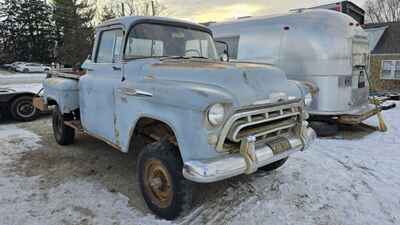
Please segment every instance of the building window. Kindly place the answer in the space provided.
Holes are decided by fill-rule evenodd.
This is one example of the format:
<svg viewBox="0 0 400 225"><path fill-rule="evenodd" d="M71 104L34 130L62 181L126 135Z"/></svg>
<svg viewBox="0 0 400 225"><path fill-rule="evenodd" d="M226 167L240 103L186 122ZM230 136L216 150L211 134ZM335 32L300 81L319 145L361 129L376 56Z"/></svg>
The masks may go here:
<svg viewBox="0 0 400 225"><path fill-rule="evenodd" d="M382 79L399 79L400 81L400 60L384 60L383 62L382 60L381 78Z"/></svg>
<svg viewBox="0 0 400 225"><path fill-rule="evenodd" d="M396 61L395 76L396 79L400 79L400 60Z"/></svg>

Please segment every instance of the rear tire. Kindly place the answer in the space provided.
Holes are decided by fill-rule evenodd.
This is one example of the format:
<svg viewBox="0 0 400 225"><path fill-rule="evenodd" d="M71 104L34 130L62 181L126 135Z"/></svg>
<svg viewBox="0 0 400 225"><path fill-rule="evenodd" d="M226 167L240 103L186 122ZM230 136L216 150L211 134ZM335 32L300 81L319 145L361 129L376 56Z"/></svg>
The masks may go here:
<svg viewBox="0 0 400 225"><path fill-rule="evenodd" d="M29 69L23 69L23 73L29 73L30 72Z"/></svg>
<svg viewBox="0 0 400 225"><path fill-rule="evenodd" d="M182 212L190 209L192 201L192 183L184 178L182 174L182 168L183 164L178 152L178 148L175 146L165 141L161 141L146 145L139 155L137 166L137 177L142 195L148 207L158 216L168 220L172 220L178 217Z"/></svg>
<svg viewBox="0 0 400 225"><path fill-rule="evenodd" d="M266 172L275 170L279 168L285 164L285 163L288 159L288 157L285 158L263 167L260 167L259 170L266 171Z"/></svg>
<svg viewBox="0 0 400 225"><path fill-rule="evenodd" d="M310 121L310 127L314 129L318 137L330 137L334 136L338 133L339 129L339 128L338 124L319 121Z"/></svg>
<svg viewBox="0 0 400 225"><path fill-rule="evenodd" d="M24 122L28 121L32 121L37 118L38 114L38 111L33 105L31 96L23 96L17 98L11 102L10 109L11 117L18 121L22 121Z"/></svg>
<svg viewBox="0 0 400 225"><path fill-rule="evenodd" d="M56 142L60 145L68 145L73 143L75 135L75 130L69 126L65 125L65 117L61 112L57 106L53 112L52 122L53 126L53 131Z"/></svg>

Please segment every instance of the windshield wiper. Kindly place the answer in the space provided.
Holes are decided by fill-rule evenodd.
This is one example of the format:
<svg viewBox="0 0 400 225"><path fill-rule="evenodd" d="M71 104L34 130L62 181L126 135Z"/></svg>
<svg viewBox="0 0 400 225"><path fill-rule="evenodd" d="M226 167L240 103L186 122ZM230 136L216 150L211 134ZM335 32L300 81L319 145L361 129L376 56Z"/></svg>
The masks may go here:
<svg viewBox="0 0 400 225"><path fill-rule="evenodd" d="M193 56L189 58L202 59L210 59L210 58L202 56Z"/></svg>
<svg viewBox="0 0 400 225"><path fill-rule="evenodd" d="M164 56L160 58L161 61L169 59L209 59L209 58L201 56Z"/></svg>

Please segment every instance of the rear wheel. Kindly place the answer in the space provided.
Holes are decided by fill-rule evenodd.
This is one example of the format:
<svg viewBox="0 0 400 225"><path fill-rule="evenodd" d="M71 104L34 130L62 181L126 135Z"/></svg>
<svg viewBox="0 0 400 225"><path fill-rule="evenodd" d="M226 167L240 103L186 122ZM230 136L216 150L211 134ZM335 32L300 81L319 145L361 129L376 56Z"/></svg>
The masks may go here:
<svg viewBox="0 0 400 225"><path fill-rule="evenodd" d="M192 186L191 182L185 179L182 174L182 161L178 153L178 149L170 143L161 141L148 145L143 149L138 158L137 171L137 176L142 194L145 201L149 208L157 215L165 219L171 220L176 218L184 211L190 209L192 198Z"/></svg>
<svg viewBox="0 0 400 225"><path fill-rule="evenodd" d="M54 137L55 137L57 143L61 145L68 145L73 143L75 134L75 130L74 129L70 127L65 125L65 117L61 112L57 106L53 112L53 116L52 120Z"/></svg>
<svg viewBox="0 0 400 225"><path fill-rule="evenodd" d="M284 165L285 163L288 159L288 157L285 158L263 167L260 167L259 170L266 171L272 171L277 169Z"/></svg>
<svg viewBox="0 0 400 225"><path fill-rule="evenodd" d="M10 109L11 115L15 120L20 121L31 121L37 118L38 112L36 108L33 105L31 96L23 96L17 98L11 102Z"/></svg>
<svg viewBox="0 0 400 225"><path fill-rule="evenodd" d="M29 73L30 72L29 69L25 68L26 69L23 69L24 74L25 73Z"/></svg>

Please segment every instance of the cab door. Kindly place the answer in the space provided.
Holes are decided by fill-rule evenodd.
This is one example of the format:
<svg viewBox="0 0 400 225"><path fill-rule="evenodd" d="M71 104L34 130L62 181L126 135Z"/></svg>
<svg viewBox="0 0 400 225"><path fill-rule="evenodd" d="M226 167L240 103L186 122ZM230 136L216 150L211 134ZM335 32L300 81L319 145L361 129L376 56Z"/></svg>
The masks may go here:
<svg viewBox="0 0 400 225"><path fill-rule="evenodd" d="M116 89L121 84L122 74L122 66L120 61L122 48L123 30L119 27L109 28L105 30L97 32L97 42L95 48L94 60L85 63L85 66L88 71L87 75L80 79L80 95L81 119L83 128L89 133L115 144L117 142L116 133L115 101Z"/></svg>

